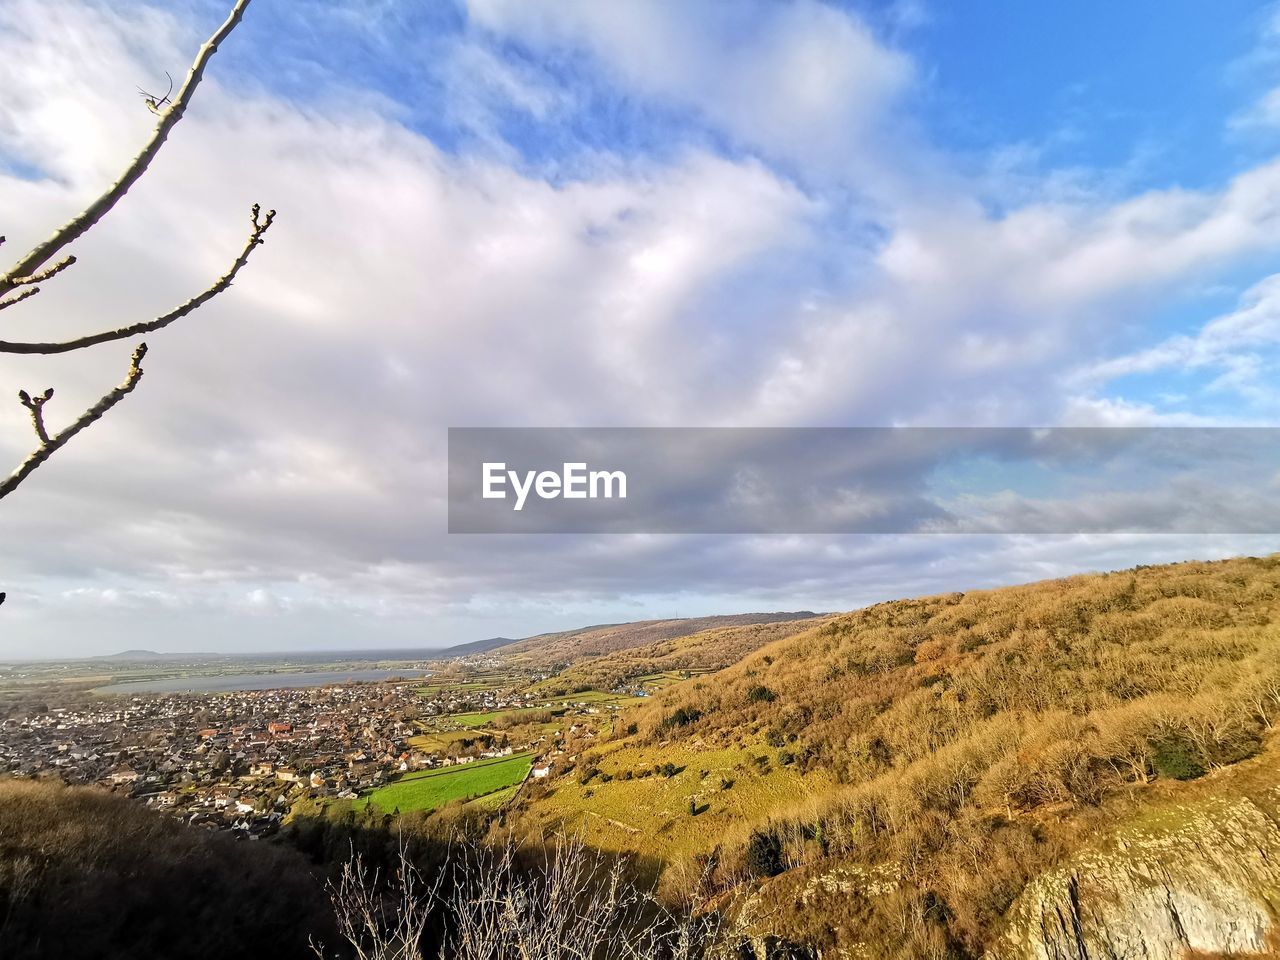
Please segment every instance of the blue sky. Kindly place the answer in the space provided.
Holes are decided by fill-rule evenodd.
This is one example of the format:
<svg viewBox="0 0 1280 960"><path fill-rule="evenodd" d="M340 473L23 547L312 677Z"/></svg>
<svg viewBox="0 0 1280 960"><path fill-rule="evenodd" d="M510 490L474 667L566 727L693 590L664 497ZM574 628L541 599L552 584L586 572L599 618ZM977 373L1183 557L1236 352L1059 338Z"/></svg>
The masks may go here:
<svg viewBox="0 0 1280 960"><path fill-rule="evenodd" d="M1223 136L1223 118L1252 101L1250 84L1266 78L1233 75L1230 65L1245 58L1255 46L1269 11L1259 3L1231 2L1210 5L1192 2L1115 4L1098 2L1046 6L1000 2L978 2L936 10L932 23L906 37L906 44L920 60L931 64L937 95L928 99L928 122L957 146L982 151L995 145L1021 142L1036 145L1049 165L1103 168L1141 167L1144 172L1131 185L1177 183L1190 187L1211 184L1230 174L1239 161L1243 145Z"/></svg>
<svg viewBox="0 0 1280 960"><path fill-rule="evenodd" d="M889 597L1169 559L1273 550L1266 538L451 538L443 533L444 432L450 426L703 426L1276 424L1280 294L1280 10L1266 3L893 3L468 0L434 3L255 0L153 171L82 249L78 267L11 321L18 331L80 331L98 318L154 315L223 270L253 200L282 211L271 238L229 295L155 341L146 387L0 509L0 587L10 591L0 657L31 651L436 644L611 620L764 608L847 608ZM226 4L0 0L0 231L22 248L103 188L142 141L151 121L135 91L180 74ZM55 385L66 416L116 381L121 357L108 351L34 365L0 359L0 386ZM0 454L16 464L28 444L22 409L0 407Z"/></svg>
<svg viewBox="0 0 1280 960"><path fill-rule="evenodd" d="M919 82L902 104L903 118L938 148L968 154L979 164L991 151L1022 150L1043 169L1076 169L1115 179L1114 188L1134 191L1150 186L1204 187L1219 184L1245 163L1267 157L1275 144L1275 131L1240 137L1224 129L1224 120L1248 109L1276 78L1280 61L1267 38L1271 4L1233 0L1214 5L1192 2L1113 4L1096 1L1047 6L981 0L958 7L921 2L827 4L868 25L885 46L906 54L919 71ZM586 50L565 45L552 50L478 28L465 3L369 4L370 14L322 0L286 5L263 5L254 11L260 40L268 38L270 66L248 44L226 56L258 82L302 102L338 87L377 92L399 105L404 121L445 148L461 151L477 148L476 131L457 115L458 78L446 62L462 46L473 44L525 78L566 98L544 116L476 81L461 99L486 99L497 135L529 165L557 167L588 151L662 157L691 140L731 153L741 145L678 105L650 102L608 75ZM732 16L740 36L752 33L751 16ZM199 11L212 18L220 6L206 3ZM733 24L720 41L734 43Z"/></svg>

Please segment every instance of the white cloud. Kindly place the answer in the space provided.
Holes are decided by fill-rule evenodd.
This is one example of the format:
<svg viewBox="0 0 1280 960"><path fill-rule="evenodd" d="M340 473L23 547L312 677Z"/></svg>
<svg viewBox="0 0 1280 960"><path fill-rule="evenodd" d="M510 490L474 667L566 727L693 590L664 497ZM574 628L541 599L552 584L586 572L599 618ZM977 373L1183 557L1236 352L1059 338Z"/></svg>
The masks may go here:
<svg viewBox="0 0 1280 960"><path fill-rule="evenodd" d="M1182 373L1205 370L1218 371L1218 375L1208 386L1208 390L1229 391L1250 396L1256 400L1274 400L1275 392L1269 388L1268 366L1260 353L1280 346L1280 274L1273 274L1246 290L1235 310L1212 319L1193 334L1180 334L1168 337L1153 346L1088 365L1076 372L1072 379L1083 388L1094 389L1123 377L1172 371Z"/></svg>
<svg viewBox="0 0 1280 960"><path fill-rule="evenodd" d="M1257 34L1254 46L1245 54L1228 65L1228 77L1252 83L1263 77L1266 89L1248 106L1227 117L1227 131L1239 134L1254 134L1270 132L1280 126L1280 87L1273 86L1277 67L1280 63L1280 7L1273 3L1257 15Z"/></svg>
<svg viewBox="0 0 1280 960"><path fill-rule="evenodd" d="M536 47L588 49L605 73L638 92L697 110L713 124L749 146L776 157L810 164L846 162L865 150L865 140L889 106L911 82L913 69L909 58L884 46L857 16L813 0L782 4L754 2L731 5L617 0L606 5L585 0L551 3L526 0L469 0L468 9L475 24Z"/></svg>
<svg viewBox="0 0 1280 960"><path fill-rule="evenodd" d="M149 176L77 249L82 261L36 300L5 314L5 337L55 337L157 314L218 276L242 241L250 202L278 207L278 223L233 290L195 316L154 337L142 387L0 506L0 588L10 589L4 653L89 631L108 647L139 624L174 643L364 641L363 624L377 618L376 642L421 642L543 626L634 604L637 616L779 604L837 606L945 585L948 578L1007 579L1121 556L1121 545L978 552L967 564L953 542L647 538L469 539L444 535L443 432L448 425L1007 423L1157 419L1161 410L1079 394L1064 374L1106 357L1115 320L1248 253L1275 248L1280 168L1247 170L1219 191L1154 191L1116 204L1080 191L1024 189L1009 213L990 213L960 176L912 180L937 158L895 157L868 135L912 82L913 67L850 14L816 3L760 4L755 21L722 5L611 3L549 7L492 1L471 8L484 29L536 45L586 47L634 95L686 107L751 149L719 156L704 138L675 147L664 160L602 153L569 177L548 182L500 150L450 153L407 126L375 97L297 103L220 84L219 62ZM0 153L46 173L37 179L0 171L5 252L25 247L110 181L151 126L133 85L152 82L156 64L183 63L201 26L156 10L16 0L0 9ZM504 103L552 123L574 98L469 34L446 70L455 90L475 73L474 100L458 95L459 122L483 132ZM121 345L43 361L0 358L0 388L57 386L49 420L64 423L121 378L129 348ZM869 178L866 208L807 181L828 183L846 159L899 167L895 184ZM26 453L30 429L18 404L0 402L0 458L14 464ZM1260 316L1216 334L1224 356L1271 323ZM268 44L251 13L229 44ZM86 607L121 609L123 619L95 624ZM1124 557L1158 556L1145 540ZM423 635L429 617L446 636Z"/></svg>

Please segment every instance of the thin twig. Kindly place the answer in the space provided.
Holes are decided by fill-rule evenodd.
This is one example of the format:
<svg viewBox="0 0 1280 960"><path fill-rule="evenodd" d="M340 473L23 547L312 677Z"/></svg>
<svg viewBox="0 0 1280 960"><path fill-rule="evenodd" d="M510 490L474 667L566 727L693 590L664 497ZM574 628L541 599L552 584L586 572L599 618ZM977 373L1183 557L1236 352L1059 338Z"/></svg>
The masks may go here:
<svg viewBox="0 0 1280 960"><path fill-rule="evenodd" d="M73 437L99 419L126 396L133 391L143 374L141 364L147 350L146 344L142 343L135 349L126 378L81 415L77 420L55 436L49 437L44 428L42 416L32 412L42 444L6 479L0 483L0 499L9 494L35 470ZM40 407L53 393L48 390L39 403ZM22 401L30 409L35 400L28 397Z"/></svg>
<svg viewBox="0 0 1280 960"><path fill-rule="evenodd" d="M276 210L270 210L262 217L259 205L254 204L251 214L252 229L246 244L228 271L204 291L173 310L153 320L140 322L113 330L105 331L62 342L18 342L0 341L0 353L25 354L58 354L156 331L189 314L225 290L248 261L253 250L264 241L264 236L274 220Z"/></svg>
<svg viewBox="0 0 1280 960"><path fill-rule="evenodd" d="M131 161L119 179L91 204L29 252L5 274L0 276L0 297L12 290L20 279L33 275L66 246L80 237L112 209L148 168L173 128L182 117L203 76L206 65L218 48L240 21L250 0L238 0L226 20L200 49L180 89L166 110L162 112L150 139L139 154Z"/></svg>
<svg viewBox="0 0 1280 960"><path fill-rule="evenodd" d="M43 419L43 405L53 397L53 388L48 388L42 395L32 396L24 390L20 390L18 395L21 403L29 410L33 423L33 427L42 446L48 445L50 441Z"/></svg>
<svg viewBox="0 0 1280 960"><path fill-rule="evenodd" d="M13 277L11 281L13 286L30 285L49 279L76 263L76 256L69 255L62 260L52 266L44 268L28 276Z"/></svg>
<svg viewBox="0 0 1280 960"><path fill-rule="evenodd" d="M4 309L40 293L42 288L37 286L33 286L25 289L12 298L5 300L0 300L0 310Z"/></svg>

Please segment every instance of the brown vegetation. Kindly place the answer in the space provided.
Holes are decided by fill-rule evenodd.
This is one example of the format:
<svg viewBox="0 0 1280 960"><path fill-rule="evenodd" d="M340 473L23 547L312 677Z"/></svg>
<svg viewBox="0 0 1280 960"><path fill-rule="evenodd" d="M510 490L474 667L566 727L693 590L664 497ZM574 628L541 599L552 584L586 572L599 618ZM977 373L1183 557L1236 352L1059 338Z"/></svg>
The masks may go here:
<svg viewBox="0 0 1280 960"><path fill-rule="evenodd" d="M56 956L59 960L164 957L174 960L255 955L257 947L279 958L308 956L308 936L332 929L321 885L300 855L272 844L237 841L229 835L189 828L125 798L94 788L69 788L54 782L0 780L0 943L7 960Z"/></svg>
<svg viewBox="0 0 1280 960"><path fill-rule="evenodd" d="M689 636L717 628L800 620L815 616L807 612L793 613L763 613L652 621L594 626L572 631L539 635L500 648L501 655L519 665L538 667L562 666L580 661L644 647L667 640Z"/></svg>
<svg viewBox="0 0 1280 960"><path fill-rule="evenodd" d="M722 889L782 870L758 895L773 931L816 946L874 941L890 956L978 954L1021 887L1094 825L1109 820L1108 798L1149 783L1191 779L1254 754L1280 717L1280 557L1138 569L1003 589L884 603L835 619L761 649L734 667L673 687L632 713L637 744L678 740L683 750L770 745L799 767L835 777L837 787L736 830L708 851ZM776 856L777 871L760 869L765 853Z"/></svg>
<svg viewBox="0 0 1280 960"><path fill-rule="evenodd" d="M769 644L813 628L815 620L811 614L801 619L788 619L717 627L677 637L668 637L651 643L581 660L559 674L548 686L560 693L588 689L611 689L642 676L682 670L718 670L738 662L751 653Z"/></svg>

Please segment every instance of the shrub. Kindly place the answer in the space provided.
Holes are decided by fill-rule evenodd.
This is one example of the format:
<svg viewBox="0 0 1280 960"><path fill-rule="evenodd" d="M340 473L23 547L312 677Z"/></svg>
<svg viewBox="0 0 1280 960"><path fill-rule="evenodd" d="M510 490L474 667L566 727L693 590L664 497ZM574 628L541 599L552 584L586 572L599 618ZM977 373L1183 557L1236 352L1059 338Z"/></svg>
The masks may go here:
<svg viewBox="0 0 1280 960"><path fill-rule="evenodd" d="M1152 764L1158 775L1172 779L1183 781L1195 779L1205 774L1206 770L1194 745L1180 734L1170 733L1151 743Z"/></svg>
<svg viewBox="0 0 1280 960"><path fill-rule="evenodd" d="M761 685L755 685L748 690L748 701L770 703L776 699L776 695L772 690L765 686Z"/></svg>
<svg viewBox="0 0 1280 960"><path fill-rule="evenodd" d="M687 726L695 722L703 716L702 711L691 707L682 706L666 717L660 723L658 728L660 732L674 728Z"/></svg>
<svg viewBox="0 0 1280 960"><path fill-rule="evenodd" d="M754 831L747 844L745 864L751 874L757 878L772 877L782 873L785 868L782 857L782 846L780 838L773 831Z"/></svg>

